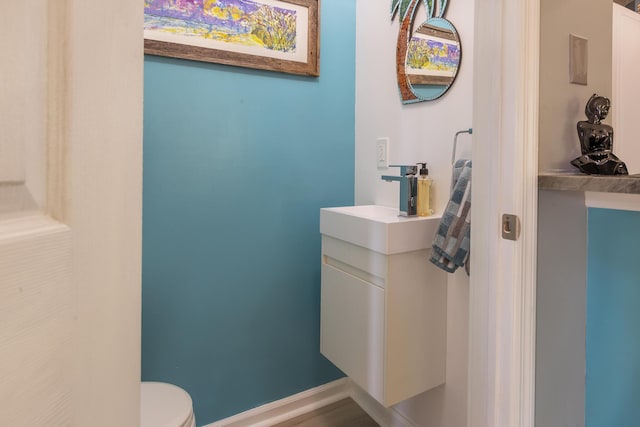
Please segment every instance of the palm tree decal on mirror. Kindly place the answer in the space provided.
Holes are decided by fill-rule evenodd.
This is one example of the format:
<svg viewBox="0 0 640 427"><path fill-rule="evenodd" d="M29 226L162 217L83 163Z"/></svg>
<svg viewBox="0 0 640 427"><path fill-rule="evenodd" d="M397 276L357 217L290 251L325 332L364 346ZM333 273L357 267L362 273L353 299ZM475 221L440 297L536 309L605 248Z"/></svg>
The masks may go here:
<svg viewBox="0 0 640 427"><path fill-rule="evenodd" d="M397 80L402 102L406 104L431 100L439 98L451 87L458 73L461 57L461 45L458 34L453 24L444 18L448 3L447 0L438 0L437 11L435 0L392 0L391 9L391 17L399 16L400 26L397 42L396 61ZM414 18L420 2L423 4L427 13L427 20L414 30Z"/></svg>

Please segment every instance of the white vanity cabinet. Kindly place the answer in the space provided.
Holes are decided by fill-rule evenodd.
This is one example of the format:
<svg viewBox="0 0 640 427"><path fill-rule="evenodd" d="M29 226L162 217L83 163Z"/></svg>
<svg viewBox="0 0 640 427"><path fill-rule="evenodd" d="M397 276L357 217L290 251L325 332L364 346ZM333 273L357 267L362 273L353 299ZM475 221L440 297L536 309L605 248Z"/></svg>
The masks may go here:
<svg viewBox="0 0 640 427"><path fill-rule="evenodd" d="M321 343L321 352L357 384L385 406L389 406L445 383L446 343L446 273L429 263L430 245L440 218L397 218L397 210L378 206L357 206L351 207L322 209L320 223L322 238Z"/></svg>

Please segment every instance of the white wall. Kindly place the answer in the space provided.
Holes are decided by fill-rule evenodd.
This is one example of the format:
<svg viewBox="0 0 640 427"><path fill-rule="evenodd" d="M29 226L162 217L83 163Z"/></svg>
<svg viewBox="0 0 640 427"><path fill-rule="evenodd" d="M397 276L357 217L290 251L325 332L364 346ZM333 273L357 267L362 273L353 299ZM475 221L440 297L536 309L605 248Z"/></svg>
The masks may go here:
<svg viewBox="0 0 640 427"><path fill-rule="evenodd" d="M576 122L587 119L584 113L585 104L593 93L608 97L612 97L612 61L611 57L612 39L611 31L612 23L612 2L608 0L590 0L587 7L583 0L541 0L541 44L540 67L539 170L543 172L560 171L578 172L569 162L580 155L580 147L576 129ZM588 39L589 50L588 86L569 83L569 34L574 34ZM614 104L606 122L611 123L612 116L617 112Z"/></svg>
<svg viewBox="0 0 640 427"><path fill-rule="evenodd" d="M459 31L462 44L462 64L453 87L441 98L434 101L402 106L398 91L395 67L396 44L399 26L398 17L392 23L390 15L390 1L357 0L356 25L356 132L355 199L357 204L367 204L371 203L397 207L399 194L398 184L385 182L380 179L381 174L398 174L397 169L377 169L375 158L375 142L378 137L389 137L389 164L412 164L424 160L430 164L430 175L434 182L434 202L436 212L442 212L446 206L451 174L451 157L453 138L456 131L470 128L472 119L473 35L474 4L473 0L454 0L450 2L446 17ZM471 157L471 138L467 135L460 135L459 156ZM416 22L423 22L423 9L421 5Z"/></svg>
<svg viewBox="0 0 640 427"><path fill-rule="evenodd" d="M398 169L377 169L375 155L375 142L378 137L389 137L389 164L413 164L420 161L429 162L430 177L434 180L434 208L438 214L443 211L448 200L451 175L451 156L455 132L472 127L472 103L474 4L473 0L451 0L446 16L459 32L462 44L462 65L453 87L439 100L403 106L399 98L395 68L395 56L399 22L397 17L392 21L390 15L390 2L384 1L357 0L356 37L356 129L355 204L377 204L394 207L398 206L399 193L398 184L385 182L380 179L381 174L398 174ZM466 425L467 388L468 278L463 271L449 276L447 328L447 383L399 404L394 408L419 426L438 427L462 427ZM459 137L458 157L471 158L471 137L465 134ZM424 9L421 5L415 22L424 22Z"/></svg>
<svg viewBox="0 0 640 427"><path fill-rule="evenodd" d="M541 191L539 195L537 285L536 358L536 427L584 426L585 357L586 247L587 219L583 193ZM612 0L591 0L587 6L581 0L541 0L539 155L539 171L544 172L562 171L578 172L569 162L581 153L575 123L586 119L584 112L585 104L593 93L608 97L612 97ZM569 34L587 38L589 45L588 86L569 83ZM616 107L613 103L608 122L612 119Z"/></svg>
<svg viewBox="0 0 640 427"><path fill-rule="evenodd" d="M636 35L640 34L637 15L607 0L592 0L586 8L584 2L543 0L541 6L541 64L539 165L542 172L565 169L573 172L578 171L567 163L580 152L574 124L584 118L584 105L593 92L612 98L611 121L614 127L614 150L628 165L631 173L638 172L637 123L635 113L639 88L636 70L640 68ZM541 191L539 195L536 348L536 427L585 426L585 371L587 251L588 216L583 193L559 191ZM570 32L589 38L589 86L576 86L568 83L568 36ZM563 68L554 72L554 64L560 64ZM612 6L616 13L612 20Z"/></svg>

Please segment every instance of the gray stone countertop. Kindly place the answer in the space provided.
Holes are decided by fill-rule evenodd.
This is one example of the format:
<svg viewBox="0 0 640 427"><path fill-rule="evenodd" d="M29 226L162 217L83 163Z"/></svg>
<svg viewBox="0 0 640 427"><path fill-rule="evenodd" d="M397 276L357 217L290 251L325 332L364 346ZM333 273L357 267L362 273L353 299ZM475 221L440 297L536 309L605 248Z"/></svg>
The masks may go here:
<svg viewBox="0 0 640 427"><path fill-rule="evenodd" d="M640 175L629 175L625 176L621 175L614 176L604 175L595 175L564 173L541 173L538 178L539 190L589 191L594 192L621 193L632 194L640 194Z"/></svg>

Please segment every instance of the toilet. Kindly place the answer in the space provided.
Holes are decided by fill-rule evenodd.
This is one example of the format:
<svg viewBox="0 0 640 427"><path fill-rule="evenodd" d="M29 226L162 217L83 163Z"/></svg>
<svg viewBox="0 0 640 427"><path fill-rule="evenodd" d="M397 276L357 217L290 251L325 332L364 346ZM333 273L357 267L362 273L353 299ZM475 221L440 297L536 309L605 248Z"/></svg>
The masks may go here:
<svg viewBox="0 0 640 427"><path fill-rule="evenodd" d="M174 385L160 382L141 382L141 427L195 427L195 417L193 413L192 402L191 398L186 391Z"/></svg>

